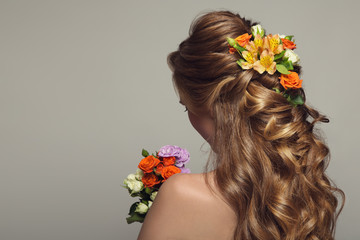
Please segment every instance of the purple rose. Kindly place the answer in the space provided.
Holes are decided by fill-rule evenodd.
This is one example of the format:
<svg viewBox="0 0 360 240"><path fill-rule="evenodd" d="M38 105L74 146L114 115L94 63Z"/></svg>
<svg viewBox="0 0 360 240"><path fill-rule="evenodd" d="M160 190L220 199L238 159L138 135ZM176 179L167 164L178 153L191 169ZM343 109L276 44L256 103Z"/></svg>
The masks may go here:
<svg viewBox="0 0 360 240"><path fill-rule="evenodd" d="M176 166L180 168L184 167L184 166L190 159L190 155L188 151L177 146L171 145L168 145L161 147L158 153L158 155L161 157L175 157L176 160L175 165Z"/></svg>

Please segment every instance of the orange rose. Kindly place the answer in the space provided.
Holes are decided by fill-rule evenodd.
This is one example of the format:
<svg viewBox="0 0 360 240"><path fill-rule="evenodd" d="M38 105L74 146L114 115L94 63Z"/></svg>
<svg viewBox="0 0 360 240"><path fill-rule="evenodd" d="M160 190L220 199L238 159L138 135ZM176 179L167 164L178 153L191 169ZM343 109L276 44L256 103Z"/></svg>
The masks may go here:
<svg viewBox="0 0 360 240"><path fill-rule="evenodd" d="M144 173L149 173L153 172L154 167L156 167L160 162L160 160L151 155L150 155L145 158L141 160L138 166L139 169L143 170Z"/></svg>
<svg viewBox="0 0 360 240"><path fill-rule="evenodd" d="M252 36L247 33L241 35L236 38L235 39L240 46L245 47L245 45L247 45ZM230 54L234 54L236 51L237 50L229 45L229 52Z"/></svg>
<svg viewBox="0 0 360 240"><path fill-rule="evenodd" d="M299 77L297 73L295 72L291 72L290 70L290 74L286 75L287 74L281 74L280 80L280 84L286 89L290 88L294 89L301 88L302 82L304 80L299 79Z"/></svg>
<svg viewBox="0 0 360 240"><path fill-rule="evenodd" d="M296 48L296 44L293 42L287 39L283 38L281 39L283 44L283 45L285 49L290 49L292 50Z"/></svg>
<svg viewBox="0 0 360 240"><path fill-rule="evenodd" d="M164 181L173 175L181 172L182 171L178 168L174 166L167 166L162 169L162 173L161 174L164 179Z"/></svg>
<svg viewBox="0 0 360 240"><path fill-rule="evenodd" d="M141 178L143 179L141 179L145 187L153 187L155 185L160 183L160 181L156 175L152 173L147 173Z"/></svg>
<svg viewBox="0 0 360 240"><path fill-rule="evenodd" d="M175 164L176 158L174 157L164 157L163 156L162 161L164 165L164 166L168 166L173 165Z"/></svg>
<svg viewBox="0 0 360 240"><path fill-rule="evenodd" d="M156 174L161 175L162 171L164 167L165 166L161 163L157 165L155 172Z"/></svg>

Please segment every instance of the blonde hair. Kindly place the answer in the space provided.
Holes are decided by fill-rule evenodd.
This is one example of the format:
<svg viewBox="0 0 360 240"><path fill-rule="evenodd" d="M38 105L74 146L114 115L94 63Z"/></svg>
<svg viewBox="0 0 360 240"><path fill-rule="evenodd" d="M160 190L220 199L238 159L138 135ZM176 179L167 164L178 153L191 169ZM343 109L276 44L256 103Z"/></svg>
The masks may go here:
<svg viewBox="0 0 360 240"><path fill-rule="evenodd" d="M306 104L294 107L281 95L271 89L281 87L277 71L274 75L260 74L253 70L242 70L236 63L237 57L228 53L227 37L235 38L242 34L251 32L252 23L236 14L226 11L207 13L194 21L190 31L190 36L179 45L179 49L168 56L168 63L173 72L174 83L183 101L190 111L196 112L200 109L206 108L214 115L215 127L215 135L212 140L212 150L217 154L213 163L215 180L221 194L237 215L238 223L233 239L284 239L288 240L303 239L334 239L336 219L342 208L337 212L338 202L337 193L344 199L344 193L332 183L325 173L329 158L329 149L314 132L314 125L318 122L328 122L327 118ZM296 93L305 98L304 89L296 89ZM300 67L296 67L295 71L300 74Z"/></svg>

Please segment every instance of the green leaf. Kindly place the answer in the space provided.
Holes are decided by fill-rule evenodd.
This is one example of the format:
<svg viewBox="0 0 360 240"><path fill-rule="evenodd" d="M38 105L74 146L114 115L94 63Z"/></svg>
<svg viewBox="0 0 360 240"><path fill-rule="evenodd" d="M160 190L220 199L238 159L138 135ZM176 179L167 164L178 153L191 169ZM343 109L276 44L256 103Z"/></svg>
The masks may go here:
<svg viewBox="0 0 360 240"><path fill-rule="evenodd" d="M135 212L136 208L139 203L140 202L136 202L132 204L129 211L129 215L133 215Z"/></svg>
<svg viewBox="0 0 360 240"><path fill-rule="evenodd" d="M295 36L291 35L288 35L290 36L286 36L285 39L292 41L292 38Z"/></svg>
<svg viewBox="0 0 360 240"><path fill-rule="evenodd" d="M281 63L288 69L286 70L293 70L294 69L291 61L285 61Z"/></svg>
<svg viewBox="0 0 360 240"><path fill-rule="evenodd" d="M236 43L235 39L228 37L227 38L228 44L232 47L233 47L237 44Z"/></svg>
<svg viewBox="0 0 360 240"><path fill-rule="evenodd" d="M240 59L235 62L243 69L242 66L242 62L246 62L244 61L246 60Z"/></svg>
<svg viewBox="0 0 360 240"><path fill-rule="evenodd" d="M282 58L284 56L285 52L285 50L282 51L282 52L274 56L274 61L275 61Z"/></svg>
<svg viewBox="0 0 360 240"><path fill-rule="evenodd" d="M292 97L291 102L292 103L296 106L297 105L303 105L304 103L304 101L301 95L297 95L294 97Z"/></svg>
<svg viewBox="0 0 360 240"><path fill-rule="evenodd" d="M279 89L277 88L273 88L271 89L275 90L276 93L281 93Z"/></svg>
<svg viewBox="0 0 360 240"><path fill-rule="evenodd" d="M144 149L142 149L142 156L145 157L149 156L149 152Z"/></svg>
<svg viewBox="0 0 360 240"><path fill-rule="evenodd" d="M246 49L237 44L233 47L236 49L241 52L246 51Z"/></svg>
<svg viewBox="0 0 360 240"><path fill-rule="evenodd" d="M146 189L145 187L145 191L149 196L152 192L152 190L151 189L147 187Z"/></svg>
<svg viewBox="0 0 360 240"><path fill-rule="evenodd" d="M130 224L134 222L137 222L142 223L144 221L145 215L141 215L137 213L134 213L134 214L127 218L126 219L128 224Z"/></svg>
<svg viewBox="0 0 360 240"><path fill-rule="evenodd" d="M284 75L290 74L290 73L284 65L280 64L276 64L276 67L277 71L283 74L286 74Z"/></svg>

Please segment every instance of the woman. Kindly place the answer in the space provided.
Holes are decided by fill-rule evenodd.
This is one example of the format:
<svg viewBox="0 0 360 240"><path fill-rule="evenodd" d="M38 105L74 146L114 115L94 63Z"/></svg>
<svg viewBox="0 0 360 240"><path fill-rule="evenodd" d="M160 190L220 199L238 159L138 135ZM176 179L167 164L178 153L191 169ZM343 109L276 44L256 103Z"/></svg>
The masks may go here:
<svg viewBox="0 0 360 240"><path fill-rule="evenodd" d="M173 80L180 97L180 103L186 106L191 124L210 143L213 153L213 170L202 174L176 174L164 183L145 220L138 239L142 240L173 239L242 239L333 239L337 214L338 201L335 194L345 195L341 190L332 185L325 173L328 159L328 147L312 132L315 122L328 122L327 118L305 104L305 97L299 77L300 68L297 64L296 55L283 56L296 47L291 37L280 37L276 35L264 35L263 29L238 15L225 11L207 13L198 18L193 24L188 38L179 45L179 49L168 56L169 65L173 72Z"/></svg>

